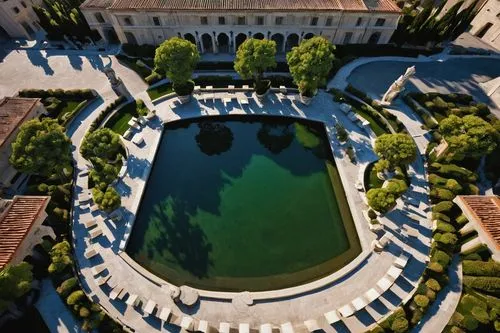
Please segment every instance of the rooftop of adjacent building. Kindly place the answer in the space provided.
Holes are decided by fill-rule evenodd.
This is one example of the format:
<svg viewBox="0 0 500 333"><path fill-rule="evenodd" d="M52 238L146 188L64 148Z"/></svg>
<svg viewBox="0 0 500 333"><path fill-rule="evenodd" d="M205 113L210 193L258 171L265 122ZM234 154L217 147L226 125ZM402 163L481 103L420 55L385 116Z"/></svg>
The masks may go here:
<svg viewBox="0 0 500 333"><path fill-rule="evenodd" d="M15 196L12 200L0 199L0 270L9 263L22 242L27 236L35 223L44 212L47 205L50 199L48 196Z"/></svg>
<svg viewBox="0 0 500 333"><path fill-rule="evenodd" d="M230 10L267 11L320 11L329 10L365 12L373 11L398 13L402 10L391 0L261 0L257 1L253 0L86 0L81 6L81 8L90 9L99 9L106 8L116 10L128 10L132 9L151 10L183 10L192 11L201 10L224 11Z"/></svg>
<svg viewBox="0 0 500 333"><path fill-rule="evenodd" d="M464 195L456 197L461 207L465 214L474 218L474 222L481 228L496 245L497 249L500 249L500 198L496 196L472 195Z"/></svg>
<svg viewBox="0 0 500 333"><path fill-rule="evenodd" d="M22 124L29 115L40 99L36 98L5 97L0 102L0 147L2 147L11 134Z"/></svg>

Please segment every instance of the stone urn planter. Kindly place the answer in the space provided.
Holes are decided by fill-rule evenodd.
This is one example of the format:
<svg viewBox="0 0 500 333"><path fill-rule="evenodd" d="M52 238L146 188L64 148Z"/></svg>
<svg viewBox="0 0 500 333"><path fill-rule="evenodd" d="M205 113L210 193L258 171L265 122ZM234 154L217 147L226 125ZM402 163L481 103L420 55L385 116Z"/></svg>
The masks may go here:
<svg viewBox="0 0 500 333"><path fill-rule="evenodd" d="M271 86L271 82L268 80L262 80L259 85L258 87L256 83L254 87L257 99L261 102L263 102L270 90Z"/></svg>
<svg viewBox="0 0 500 333"><path fill-rule="evenodd" d="M188 81L188 82L180 84L173 84L173 89L177 95L179 100L181 104L185 104L189 102L191 98L191 96L194 90L194 82L192 81Z"/></svg>

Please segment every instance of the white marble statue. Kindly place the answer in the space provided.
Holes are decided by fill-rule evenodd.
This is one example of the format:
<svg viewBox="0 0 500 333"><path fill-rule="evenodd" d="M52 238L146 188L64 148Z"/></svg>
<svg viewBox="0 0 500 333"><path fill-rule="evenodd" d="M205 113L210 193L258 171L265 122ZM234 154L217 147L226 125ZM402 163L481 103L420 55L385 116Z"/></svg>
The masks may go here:
<svg viewBox="0 0 500 333"><path fill-rule="evenodd" d="M416 70L415 71L415 66L410 66L412 67L407 68L406 72L402 75L392 84L384 95L382 100L382 104L389 105L396 96L401 92L409 78L415 74Z"/></svg>

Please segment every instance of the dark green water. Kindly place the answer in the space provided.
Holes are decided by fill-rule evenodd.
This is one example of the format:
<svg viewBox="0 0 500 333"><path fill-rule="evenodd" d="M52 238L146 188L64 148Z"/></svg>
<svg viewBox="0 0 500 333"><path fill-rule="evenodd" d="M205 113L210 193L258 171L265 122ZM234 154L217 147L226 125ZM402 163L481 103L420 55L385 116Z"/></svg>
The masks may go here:
<svg viewBox="0 0 500 333"><path fill-rule="evenodd" d="M166 126L126 252L145 268L166 280L178 285L186 285L209 290L238 291L253 291L285 288L317 279L339 269L359 254L361 250L339 177L332 157L323 124L281 117L261 116L222 116L171 123Z"/></svg>

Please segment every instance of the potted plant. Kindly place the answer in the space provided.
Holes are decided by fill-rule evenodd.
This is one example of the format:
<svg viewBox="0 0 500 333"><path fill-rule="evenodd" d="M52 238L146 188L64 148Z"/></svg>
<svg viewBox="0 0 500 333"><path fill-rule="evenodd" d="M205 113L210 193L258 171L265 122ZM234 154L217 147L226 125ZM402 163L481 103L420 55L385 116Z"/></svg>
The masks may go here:
<svg viewBox="0 0 500 333"><path fill-rule="evenodd" d="M200 57L199 53L195 45L189 41L177 37L173 37L162 43L156 50L154 62L157 69L165 72L166 77L170 79L174 91L179 97L180 103L187 103L194 89L194 83L191 79L192 74Z"/></svg>
<svg viewBox="0 0 500 333"><path fill-rule="evenodd" d="M304 41L298 46L293 48L286 56L290 71L295 83L298 87L300 92L301 101L306 105L310 104L312 98L316 95L318 88L325 85L327 77L333 66L334 56L333 52L336 47L323 37L314 37Z"/></svg>
<svg viewBox="0 0 500 333"><path fill-rule="evenodd" d="M261 40L251 38L246 40L238 48L235 60L234 67L235 71L244 79L254 79L254 88L258 99L262 100L268 92L271 86L271 82L264 79L263 74L267 69L276 67L276 61L275 57L276 53L276 42L274 41L265 39Z"/></svg>

